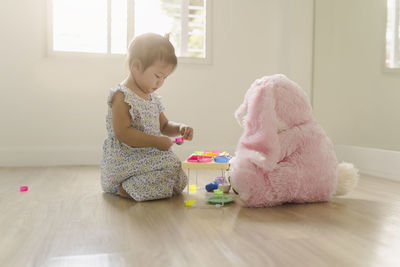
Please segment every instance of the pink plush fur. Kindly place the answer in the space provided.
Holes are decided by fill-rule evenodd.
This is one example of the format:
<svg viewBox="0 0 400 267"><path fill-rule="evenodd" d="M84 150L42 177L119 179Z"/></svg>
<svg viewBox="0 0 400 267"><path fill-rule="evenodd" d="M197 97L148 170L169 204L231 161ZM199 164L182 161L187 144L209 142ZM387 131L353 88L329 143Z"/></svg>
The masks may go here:
<svg viewBox="0 0 400 267"><path fill-rule="evenodd" d="M235 116L245 129L238 144L230 175L232 185L246 205L252 207L273 206L288 202L300 203L326 201L330 199L336 191L338 178L337 173L338 164L332 143L323 130L316 121L313 115L309 99L303 90L295 83L283 75L266 76L255 81L247 92L243 104L235 111ZM288 126L284 129L278 129L278 119Z"/></svg>

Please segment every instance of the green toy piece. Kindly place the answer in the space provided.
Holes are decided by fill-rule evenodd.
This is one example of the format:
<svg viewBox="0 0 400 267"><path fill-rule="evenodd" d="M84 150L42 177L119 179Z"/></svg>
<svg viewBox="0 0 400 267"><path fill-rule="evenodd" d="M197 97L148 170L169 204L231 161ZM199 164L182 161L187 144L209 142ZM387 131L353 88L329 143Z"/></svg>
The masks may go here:
<svg viewBox="0 0 400 267"><path fill-rule="evenodd" d="M212 191L216 194L214 195L222 195L223 193L224 192L220 189L215 189Z"/></svg>
<svg viewBox="0 0 400 267"><path fill-rule="evenodd" d="M221 203L227 204L231 203L235 200L234 199L232 196L214 195L206 198L206 201L211 204L223 204ZM223 202L222 200L223 197Z"/></svg>

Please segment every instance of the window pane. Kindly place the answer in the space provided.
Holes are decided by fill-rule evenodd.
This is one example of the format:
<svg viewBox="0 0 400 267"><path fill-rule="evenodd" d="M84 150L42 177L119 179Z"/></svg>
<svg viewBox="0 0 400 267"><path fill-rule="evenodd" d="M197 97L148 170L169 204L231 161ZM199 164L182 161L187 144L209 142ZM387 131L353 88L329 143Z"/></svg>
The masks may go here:
<svg viewBox="0 0 400 267"><path fill-rule="evenodd" d="M400 66L400 7L400 0L387 0L387 14L386 37L386 57L385 61L386 67L391 68L399 68Z"/></svg>
<svg viewBox="0 0 400 267"><path fill-rule="evenodd" d="M182 15L182 9L181 11L182 5L182 0L162 0L162 9L171 19L171 26L169 31L170 35L170 40L173 45L174 45L177 57L182 56L182 53L181 53L183 49L181 44L182 34L182 21L181 23Z"/></svg>
<svg viewBox="0 0 400 267"><path fill-rule="evenodd" d="M205 0L135 0L135 36L148 32L154 32L163 35L170 32L170 40L175 48L177 56L184 56L205 58L205 38L206 34L205 21Z"/></svg>
<svg viewBox="0 0 400 267"><path fill-rule="evenodd" d="M107 0L53 0L53 49L57 51L71 51L88 52L107 53Z"/></svg>
<svg viewBox="0 0 400 267"><path fill-rule="evenodd" d="M167 33L171 30L172 23L172 19L161 7L161 0L135 0L135 35L139 35L148 32L152 32L157 33L163 35Z"/></svg>
<svg viewBox="0 0 400 267"><path fill-rule="evenodd" d="M189 0L189 33L188 50L189 56L194 57L205 57L205 31L206 33L205 24L205 6L203 0Z"/></svg>
<svg viewBox="0 0 400 267"><path fill-rule="evenodd" d="M127 42L127 0L112 0L111 3L111 53L117 53L122 54L126 52Z"/></svg>

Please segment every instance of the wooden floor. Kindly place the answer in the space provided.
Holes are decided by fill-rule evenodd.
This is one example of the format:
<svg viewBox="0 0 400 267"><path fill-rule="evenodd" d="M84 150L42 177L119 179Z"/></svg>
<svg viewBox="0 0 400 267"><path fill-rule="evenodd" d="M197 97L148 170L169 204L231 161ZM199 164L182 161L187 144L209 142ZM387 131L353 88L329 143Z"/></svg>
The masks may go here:
<svg viewBox="0 0 400 267"><path fill-rule="evenodd" d="M183 202L188 196L184 194L168 200L138 203L101 192L98 167L50 167L46 168L0 168L0 266L199 266L400 266L400 183L363 175L357 189L346 197L336 198L327 203L300 205L287 205L271 208L251 209L242 207L239 200L228 206L217 208L204 204L205 190L199 190L188 197L198 200L197 208L185 208ZM220 173L198 172L199 187L211 181ZM18 192L21 185L29 186L29 192Z"/></svg>

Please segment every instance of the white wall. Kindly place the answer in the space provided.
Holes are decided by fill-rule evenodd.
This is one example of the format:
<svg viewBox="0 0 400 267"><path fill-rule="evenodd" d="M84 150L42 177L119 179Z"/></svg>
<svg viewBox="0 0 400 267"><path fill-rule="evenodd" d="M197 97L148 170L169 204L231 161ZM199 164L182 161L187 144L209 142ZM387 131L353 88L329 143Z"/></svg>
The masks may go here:
<svg viewBox="0 0 400 267"><path fill-rule="evenodd" d="M400 104L400 72L395 74L384 72L382 67L384 59L386 17L386 1L368 0L318 0L316 3L314 85L314 111L319 121L336 144L379 149L400 151Z"/></svg>
<svg viewBox="0 0 400 267"><path fill-rule="evenodd" d="M0 120L1 124L0 139L0 166L48 165L63 164L98 164L101 157L101 148L105 135L106 98L109 89L123 79L124 59L104 56L81 56L69 58L46 55L46 19L45 0L36 1L24 0L17 1L5 0L0 11L1 52L0 75ZM241 102L248 87L256 78L276 73L284 73L299 84L309 93L311 89L313 18L313 0L278 0L220 0L212 2L213 9L212 22L212 65L181 64L160 91L167 109L166 114L169 119L188 123L195 128L195 140L176 148L176 152L182 157L194 150L203 149L220 149L233 153L241 131L232 114Z"/></svg>

